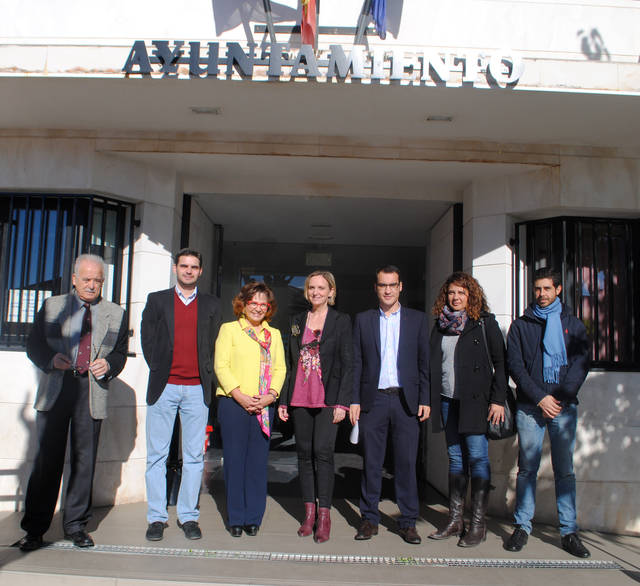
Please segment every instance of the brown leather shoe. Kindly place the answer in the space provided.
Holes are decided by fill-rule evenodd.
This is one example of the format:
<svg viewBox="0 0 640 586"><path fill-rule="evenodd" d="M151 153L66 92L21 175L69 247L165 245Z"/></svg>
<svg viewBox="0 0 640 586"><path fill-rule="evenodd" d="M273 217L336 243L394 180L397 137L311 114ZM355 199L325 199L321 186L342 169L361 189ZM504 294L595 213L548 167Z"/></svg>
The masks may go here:
<svg viewBox="0 0 640 586"><path fill-rule="evenodd" d="M361 524L354 538L356 540L369 540L373 536L378 534L378 525L372 523L368 520L365 519Z"/></svg>
<svg viewBox="0 0 640 586"><path fill-rule="evenodd" d="M399 534L403 539L406 543L417 545L421 543L421 538L418 533L415 527L413 526L409 527L399 528Z"/></svg>

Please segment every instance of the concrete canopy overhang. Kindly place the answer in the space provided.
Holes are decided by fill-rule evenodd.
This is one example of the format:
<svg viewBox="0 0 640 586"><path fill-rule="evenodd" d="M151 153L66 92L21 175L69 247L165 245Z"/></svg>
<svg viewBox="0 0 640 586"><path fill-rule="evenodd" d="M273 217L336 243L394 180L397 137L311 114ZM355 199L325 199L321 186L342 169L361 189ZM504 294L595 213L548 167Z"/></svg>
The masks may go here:
<svg viewBox="0 0 640 586"><path fill-rule="evenodd" d="M4 106L0 112L1 135L93 139L97 152L175 171L180 176L184 192L193 194L214 222L229 226L229 238L246 239L257 233L275 242L303 217L317 218L317 224L331 224L331 218L349 218L345 226L335 230L344 244L360 236L363 205L357 198L379 198L378 204L365 206L374 234L389 224L396 243L414 244L416 231L405 229L418 219L423 234L453 202L461 201L464 188L474 181L558 165L563 153L582 153L599 157L640 150L640 101L637 96L572 92L277 82L165 79L113 79L78 77L0 77ZM232 218L257 207L266 211L273 228L269 234L247 228L234 231ZM218 114L195 114L192 107L218 108ZM261 207L254 197L269 195L270 205ZM426 121L432 116L451 116L451 122ZM410 201L399 211L398 200Z"/></svg>

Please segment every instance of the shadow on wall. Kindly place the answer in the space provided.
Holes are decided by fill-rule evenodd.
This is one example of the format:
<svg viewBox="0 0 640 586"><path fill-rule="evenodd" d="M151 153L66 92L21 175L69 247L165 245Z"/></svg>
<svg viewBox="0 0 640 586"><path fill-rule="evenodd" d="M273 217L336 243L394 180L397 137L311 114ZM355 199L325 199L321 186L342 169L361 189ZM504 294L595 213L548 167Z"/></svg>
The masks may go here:
<svg viewBox="0 0 640 586"><path fill-rule="evenodd" d="M593 61L603 61L601 60L611 61L611 56L600 33L597 28L592 28L589 32L584 29L577 30L577 35L580 40L580 47L582 52L588 60Z"/></svg>
<svg viewBox="0 0 640 586"><path fill-rule="evenodd" d="M617 533L629 533L640 534L640 509L637 505L637 492L640 481L640 472L638 468L638 455L640 448L640 397L637 392L636 373L595 372L589 375L578 396L580 401L578 426L574 462L578 484L578 518L583 517L583 525L588 520L590 529L611 531Z"/></svg>
<svg viewBox="0 0 640 586"><path fill-rule="evenodd" d="M123 466L127 463L135 445L138 427L136 395L134 389L117 377L110 383L109 408L108 418L103 421L101 433L93 492L94 506L114 505L122 480Z"/></svg>
<svg viewBox="0 0 640 586"><path fill-rule="evenodd" d="M242 24L246 34L247 42L254 42L250 24L252 22L266 23L266 19L263 0L212 0L212 5L216 31L216 35L235 29L238 25ZM271 5L273 22L297 22L299 18L299 10L278 2L272 1Z"/></svg>
<svg viewBox="0 0 640 586"><path fill-rule="evenodd" d="M584 529L624 534L640 534L640 511L637 506L637 490L640 479L637 463L637 456L640 445L640 398L630 382L635 373L590 373L578 396L579 400L578 423L574 456L574 466L577 483L577 503L578 523ZM508 486L492 492L491 499L492 509L498 513L504 506L511 514L515 504L515 488L517 469L517 440L508 440L490 443L490 458L496 486L503 478ZM535 521L557 525L555 491L549 441L546 433L537 484Z"/></svg>
<svg viewBox="0 0 640 586"><path fill-rule="evenodd" d="M255 43L250 24L254 22L266 24L266 19L263 0L212 0L212 5L216 31L216 36L231 30L242 24L248 43ZM298 3L290 0L287 4L271 1L272 18L274 23L283 22L290 22L299 24L300 18L300 11L298 7ZM404 0L388 0L386 8L386 31L397 38L400 26ZM320 26L333 26L337 23L323 22L321 12L319 22ZM261 42L268 42L268 34L265 34ZM357 22L354 22L352 27L356 28Z"/></svg>
<svg viewBox="0 0 640 586"><path fill-rule="evenodd" d="M20 422L25 428L27 440L25 457L22 460L19 466L15 469L5 469L0 472L1 476L17 476L17 481L15 494L0 497L5 502L11 500L13 503L13 510L17 512L23 510L23 505L26 492L26 487L33 463L37 446L37 436L36 427L32 405L24 403L20 411Z"/></svg>

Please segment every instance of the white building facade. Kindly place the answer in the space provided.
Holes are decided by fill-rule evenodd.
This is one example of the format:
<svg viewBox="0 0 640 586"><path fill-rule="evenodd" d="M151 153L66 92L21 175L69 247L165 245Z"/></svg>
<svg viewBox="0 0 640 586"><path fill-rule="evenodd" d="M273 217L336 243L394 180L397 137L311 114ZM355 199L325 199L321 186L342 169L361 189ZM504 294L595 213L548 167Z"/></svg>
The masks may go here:
<svg viewBox="0 0 640 586"><path fill-rule="evenodd" d="M103 428L94 492L95 505L144 500L146 367L140 348L139 323L148 292L172 286L171 254L185 244L202 250L206 261L202 287L219 295L226 308L243 280L256 275L270 280L284 309L293 298L299 278L319 266L327 267L337 275L339 308L352 314L373 305L373 267L391 262L402 268L407 304L428 311L443 280L455 269L467 270L480 281L504 331L528 303L532 270L552 265L563 273L564 300L585 323L593 342L593 367L581 391L576 455L579 523L583 528L639 535L640 443L640 42L640 2L633 0L566 1L540 0L388 0L385 40L369 27L362 43L354 45L361 0L321 0L317 48L300 45L298 1L271 1L274 26L269 32L261 1L195 0L180 6L164 1L1 2L5 17L0 24L0 154L0 286L3 295L0 340L2 427L0 507L19 510L35 449L33 400L38 373L25 356L23 344L35 309L45 296L69 290L69 267L74 255L87 249L105 256L110 270L104 294L128 308L131 332L129 361L112 390L109 417ZM491 512L508 517L513 507L518 445L516 439L493 443ZM425 430L421 475L446 494L447 459L444 438ZM545 449L538 488L537 520L555 523L555 502L550 457Z"/></svg>

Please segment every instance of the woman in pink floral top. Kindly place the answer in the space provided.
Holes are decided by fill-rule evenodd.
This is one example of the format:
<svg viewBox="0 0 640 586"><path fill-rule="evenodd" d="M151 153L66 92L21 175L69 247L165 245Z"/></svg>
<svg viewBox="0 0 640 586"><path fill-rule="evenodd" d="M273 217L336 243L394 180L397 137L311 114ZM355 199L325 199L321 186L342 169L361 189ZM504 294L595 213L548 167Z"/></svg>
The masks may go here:
<svg viewBox="0 0 640 586"><path fill-rule="evenodd" d="M305 508L305 518L298 531L299 536L309 536L315 529L314 540L320 543L330 538L330 511L334 482L334 452L338 423L344 419L350 403L353 372L351 322L350 317L329 307L335 303L336 285L334 276L328 271L314 271L305 280L304 295L311 305L310 310L297 315L292 319L289 351L290 379L283 389L278 414L284 422L292 415L297 448L299 474ZM316 500L318 506L316 519Z"/></svg>

